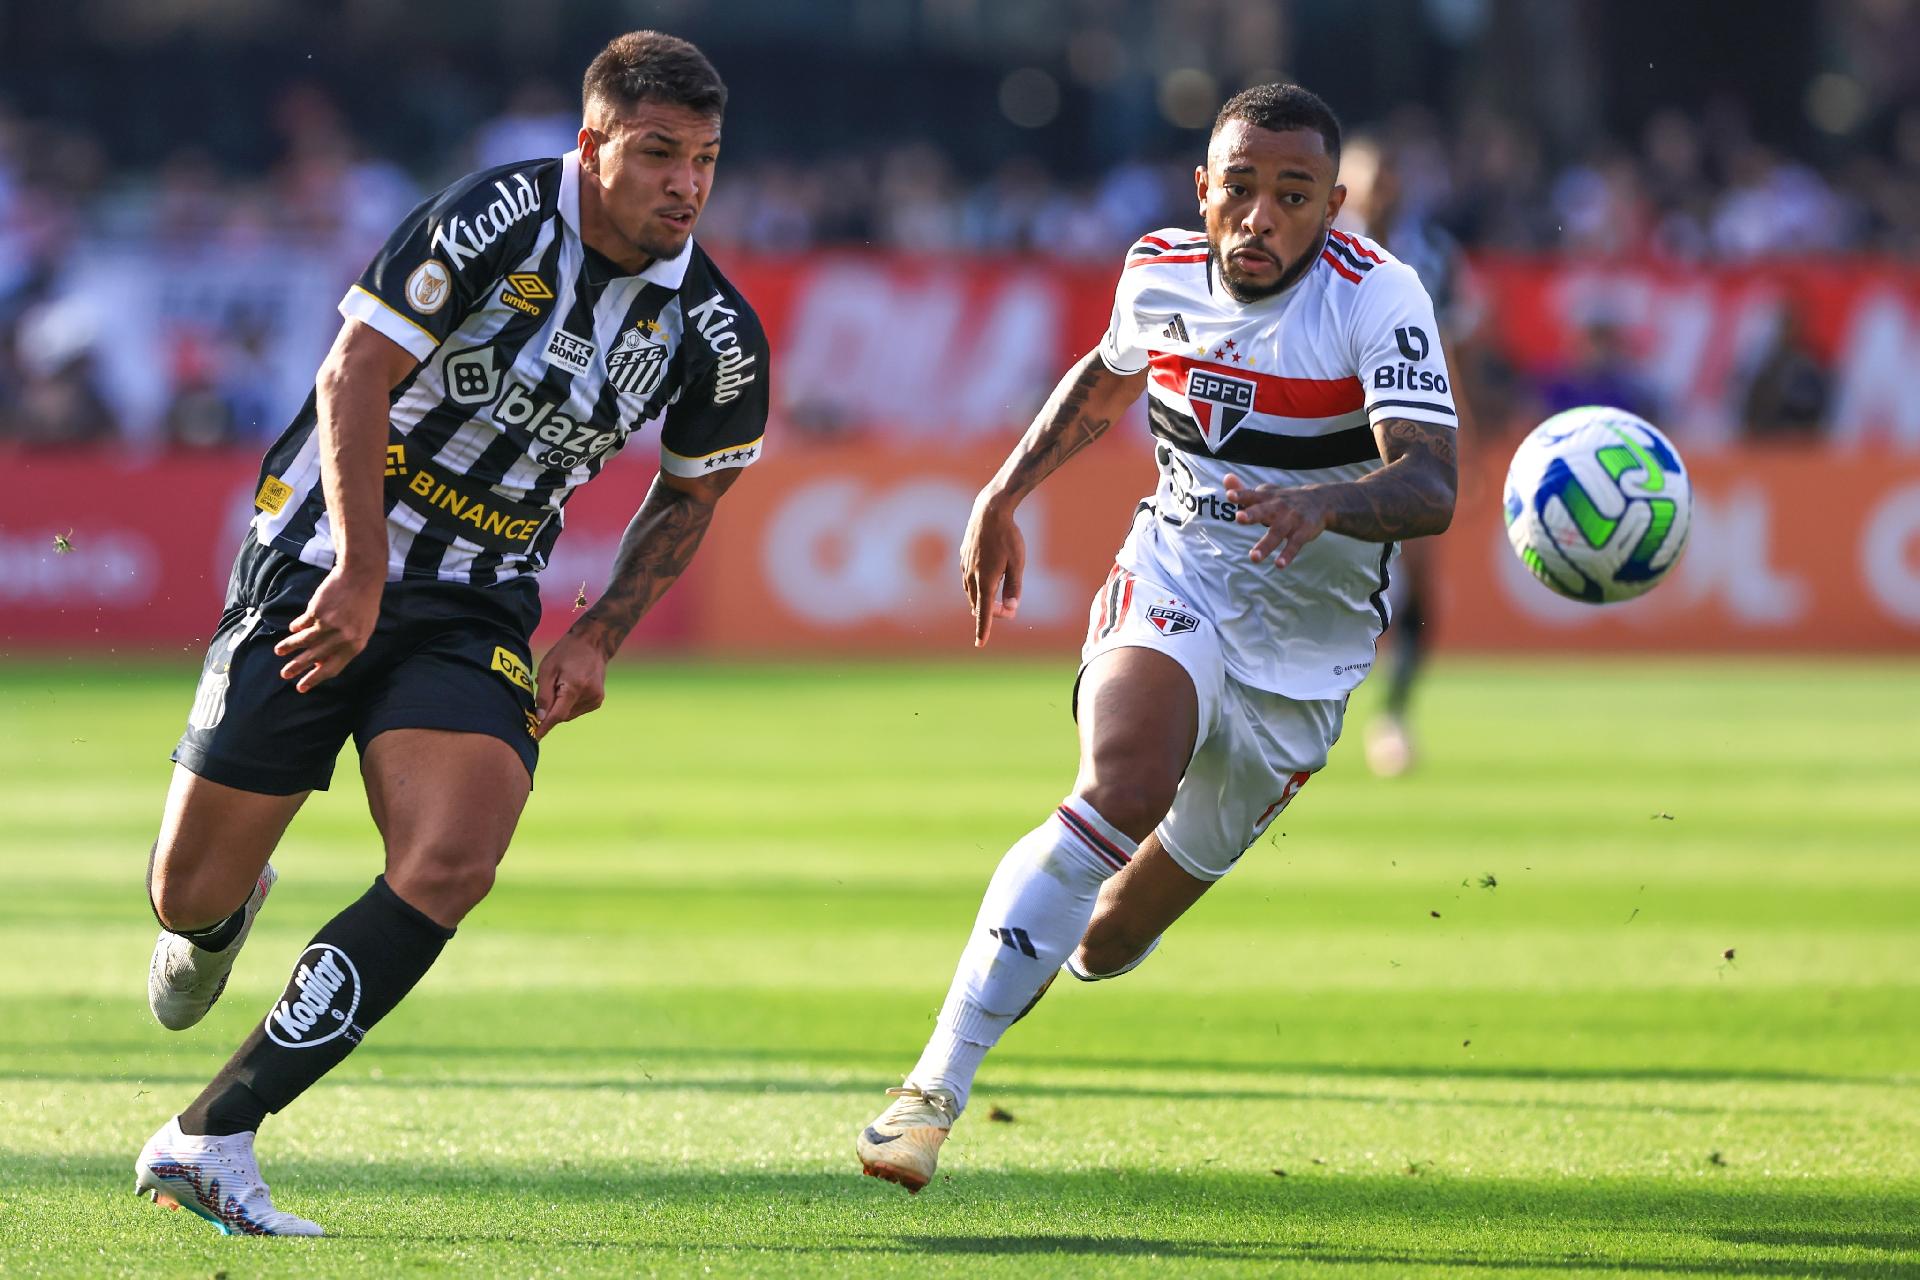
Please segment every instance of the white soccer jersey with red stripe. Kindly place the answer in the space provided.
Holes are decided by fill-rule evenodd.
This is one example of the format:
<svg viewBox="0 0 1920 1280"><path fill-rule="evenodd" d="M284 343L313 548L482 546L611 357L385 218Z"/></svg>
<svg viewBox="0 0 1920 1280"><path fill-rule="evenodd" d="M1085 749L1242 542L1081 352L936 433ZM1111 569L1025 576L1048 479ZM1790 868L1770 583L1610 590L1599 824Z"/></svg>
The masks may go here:
<svg viewBox="0 0 1920 1280"><path fill-rule="evenodd" d="M1382 465L1371 424L1398 417L1451 428L1458 422L1431 302L1414 272L1370 240L1334 230L1310 270L1284 293L1243 305L1222 289L1202 235L1170 229L1141 238L1129 252L1100 356L1109 368L1124 375L1149 370L1149 413L1160 477L1153 499L1143 502L1118 560L1122 567L1181 592L1219 628L1229 673L1243 683L1299 699L1337 698L1357 685L1372 665L1376 639L1387 623L1386 586L1395 546L1323 533L1283 570L1247 558L1265 526L1237 525L1223 486L1229 472L1246 482L1298 486L1358 479Z"/></svg>

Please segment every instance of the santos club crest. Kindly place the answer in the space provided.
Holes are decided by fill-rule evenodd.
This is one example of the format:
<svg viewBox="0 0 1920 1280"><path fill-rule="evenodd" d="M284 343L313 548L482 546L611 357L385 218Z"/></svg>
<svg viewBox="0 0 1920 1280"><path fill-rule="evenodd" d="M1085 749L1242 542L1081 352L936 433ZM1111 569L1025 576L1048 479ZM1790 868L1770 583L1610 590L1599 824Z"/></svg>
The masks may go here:
<svg viewBox="0 0 1920 1280"><path fill-rule="evenodd" d="M1189 370L1186 393L1193 414L1209 449L1217 450L1254 408L1256 387L1252 381L1197 367Z"/></svg>
<svg viewBox="0 0 1920 1280"><path fill-rule="evenodd" d="M666 373L669 353L667 346L653 337L660 329L656 321L643 321L626 330L606 358L609 383L622 393L642 398L649 396L659 385Z"/></svg>

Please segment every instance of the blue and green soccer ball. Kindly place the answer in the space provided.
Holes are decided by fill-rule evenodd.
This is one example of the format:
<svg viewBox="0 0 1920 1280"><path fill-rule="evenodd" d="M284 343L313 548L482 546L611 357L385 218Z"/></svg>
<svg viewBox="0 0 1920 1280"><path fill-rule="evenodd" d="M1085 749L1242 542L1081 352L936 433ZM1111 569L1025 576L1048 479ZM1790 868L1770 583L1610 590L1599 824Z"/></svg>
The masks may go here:
<svg viewBox="0 0 1920 1280"><path fill-rule="evenodd" d="M1650 423L1621 409L1588 405L1557 414L1538 425L1520 445L1510 465L1504 491L1504 512L1510 544L1533 575L1559 594L1587 603L1608 603L1639 597L1658 583L1676 563L1687 540L1691 514L1691 487L1684 465L1670 441Z"/></svg>

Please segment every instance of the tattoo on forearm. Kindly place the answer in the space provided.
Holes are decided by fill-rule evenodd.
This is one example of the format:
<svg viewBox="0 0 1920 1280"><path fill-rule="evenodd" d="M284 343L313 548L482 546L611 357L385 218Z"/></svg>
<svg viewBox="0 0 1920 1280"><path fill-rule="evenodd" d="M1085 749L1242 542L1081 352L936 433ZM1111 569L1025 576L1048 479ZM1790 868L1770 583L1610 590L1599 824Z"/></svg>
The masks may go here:
<svg viewBox="0 0 1920 1280"><path fill-rule="evenodd" d="M622 537L607 590L574 626L611 658L636 624L688 566L711 521L715 506L656 482Z"/></svg>
<svg viewBox="0 0 1920 1280"><path fill-rule="evenodd" d="M1049 403L1021 441L1008 480L1013 487L1022 491L1030 489L1109 429L1113 420L1085 415L1082 410L1094 390L1106 376L1103 367L1096 361L1088 364L1062 394Z"/></svg>
<svg viewBox="0 0 1920 1280"><path fill-rule="evenodd" d="M1451 523L1457 487L1457 455L1453 429L1394 418L1381 424L1377 432L1386 466L1354 483L1323 486L1320 493L1333 506L1329 531L1370 541L1391 541L1440 533Z"/></svg>

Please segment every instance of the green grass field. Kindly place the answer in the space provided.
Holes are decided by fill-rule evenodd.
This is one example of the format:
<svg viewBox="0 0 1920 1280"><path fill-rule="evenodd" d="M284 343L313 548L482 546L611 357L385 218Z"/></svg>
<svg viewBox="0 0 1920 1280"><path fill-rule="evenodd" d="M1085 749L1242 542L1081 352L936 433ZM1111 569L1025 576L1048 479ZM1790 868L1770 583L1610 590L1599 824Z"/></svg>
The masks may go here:
<svg viewBox="0 0 1920 1280"><path fill-rule="evenodd" d="M220 1007L195 1031L167 1034L145 1012L144 977L153 930L140 885L192 672L14 663L0 679L0 920L12 945L0 976L0 1274L16 1275L756 1274L760 1275L1917 1276L1920 1263L1920 666L1453 663L1423 689L1424 767L1396 783L1368 777L1356 750L1362 703L1331 767L1140 972L1119 983L1059 986L990 1060L934 1186L917 1198L857 1174L851 1139L918 1052L990 870L1008 843L1047 812L1072 776L1067 665L951 667L625 667L603 712L557 733L503 878L420 989L336 1074L262 1132L262 1163L280 1204L328 1227L323 1241L231 1240L132 1196L131 1159L147 1135L194 1094L278 991L298 946L379 867L350 755L276 857L284 877Z"/></svg>

